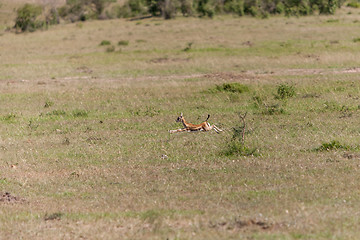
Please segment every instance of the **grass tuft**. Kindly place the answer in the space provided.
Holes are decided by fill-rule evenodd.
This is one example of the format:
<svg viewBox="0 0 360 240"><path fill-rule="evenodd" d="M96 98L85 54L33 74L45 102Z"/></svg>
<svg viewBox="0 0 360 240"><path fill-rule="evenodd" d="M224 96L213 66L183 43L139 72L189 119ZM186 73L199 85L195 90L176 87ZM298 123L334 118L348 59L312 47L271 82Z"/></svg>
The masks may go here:
<svg viewBox="0 0 360 240"><path fill-rule="evenodd" d="M328 151L336 150L340 149L347 150L351 149L351 147L347 145L341 144L339 141L335 140L330 141L332 142L327 142L320 144L322 145L318 147L313 150L317 152Z"/></svg>
<svg viewBox="0 0 360 240"><path fill-rule="evenodd" d="M55 212L57 213L47 214L46 212L44 219L45 221L54 220L60 220L61 218L64 214L60 212Z"/></svg>
<svg viewBox="0 0 360 240"><path fill-rule="evenodd" d="M118 42L118 45L121 46L128 46L129 45L129 41L125 40L122 40Z"/></svg>
<svg viewBox="0 0 360 240"><path fill-rule="evenodd" d="M76 118L79 117L88 117L88 112L85 110L75 109L77 110L73 110L71 114L72 116Z"/></svg>
<svg viewBox="0 0 360 240"><path fill-rule="evenodd" d="M280 84L277 88L277 94L275 96L276 99L279 99L284 100L292 97L295 96L295 87L291 85L287 84Z"/></svg>
<svg viewBox="0 0 360 240"><path fill-rule="evenodd" d="M221 92L225 92L240 93L249 92L250 90L248 86L246 85L235 82L233 83L226 83L219 85L216 86L215 90Z"/></svg>
<svg viewBox="0 0 360 240"><path fill-rule="evenodd" d="M107 40L102 40L100 44L98 45L102 46L106 46L111 45L111 41Z"/></svg>

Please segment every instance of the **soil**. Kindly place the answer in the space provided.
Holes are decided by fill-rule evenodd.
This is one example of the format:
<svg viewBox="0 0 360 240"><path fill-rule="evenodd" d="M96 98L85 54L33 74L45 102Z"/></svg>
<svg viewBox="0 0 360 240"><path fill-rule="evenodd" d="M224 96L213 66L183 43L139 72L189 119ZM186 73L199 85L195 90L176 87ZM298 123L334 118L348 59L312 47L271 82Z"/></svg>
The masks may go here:
<svg viewBox="0 0 360 240"><path fill-rule="evenodd" d="M22 202L25 201L21 198L14 196L10 193L8 192L6 192L0 195L0 203L13 203Z"/></svg>

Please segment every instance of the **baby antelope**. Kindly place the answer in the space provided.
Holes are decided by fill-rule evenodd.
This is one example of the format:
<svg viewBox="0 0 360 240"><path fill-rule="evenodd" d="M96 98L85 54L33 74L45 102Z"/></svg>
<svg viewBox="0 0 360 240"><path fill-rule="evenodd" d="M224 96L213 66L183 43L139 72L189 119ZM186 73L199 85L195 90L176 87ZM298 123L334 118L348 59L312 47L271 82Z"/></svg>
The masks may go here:
<svg viewBox="0 0 360 240"><path fill-rule="evenodd" d="M222 130L220 129L214 125L211 126L207 121L209 119L210 115L208 115L207 119L203 122L200 124L195 124L187 123L182 113L181 113L179 117L177 118L176 122L180 122L183 124L184 128L179 129L175 130L171 130L168 132L173 133L187 131L187 132L194 131L209 131L213 129L218 133L219 133L224 130Z"/></svg>

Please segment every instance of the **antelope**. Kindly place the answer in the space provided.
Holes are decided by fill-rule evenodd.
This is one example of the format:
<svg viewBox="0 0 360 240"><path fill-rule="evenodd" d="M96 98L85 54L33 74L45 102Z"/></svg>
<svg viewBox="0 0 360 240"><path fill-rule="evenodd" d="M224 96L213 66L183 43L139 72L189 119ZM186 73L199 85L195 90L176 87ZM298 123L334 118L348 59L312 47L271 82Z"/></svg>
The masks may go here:
<svg viewBox="0 0 360 240"><path fill-rule="evenodd" d="M200 124L193 124L186 122L185 117L184 119L182 112L179 117L176 120L176 122L180 122L183 124L184 128L179 129L175 130L171 130L168 132L173 133L187 131L187 132L196 131L209 131L213 129L218 133L219 133L224 130L222 130L220 129L214 125L211 126L207 121L210 117L210 115L208 115L207 119L203 122Z"/></svg>

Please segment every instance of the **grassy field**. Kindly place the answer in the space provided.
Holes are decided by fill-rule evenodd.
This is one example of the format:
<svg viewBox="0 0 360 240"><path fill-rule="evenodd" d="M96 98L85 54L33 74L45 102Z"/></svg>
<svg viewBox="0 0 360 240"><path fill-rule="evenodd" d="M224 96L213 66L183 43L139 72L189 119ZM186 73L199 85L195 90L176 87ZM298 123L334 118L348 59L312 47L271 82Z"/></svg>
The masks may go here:
<svg viewBox="0 0 360 240"><path fill-rule="evenodd" d="M17 34L1 30L0 36L0 239L274 239L355 239L359 236L360 182L360 45L359 10L343 8L334 16L317 16L298 18L273 17L269 19L218 17L214 19L182 18L166 21L157 18L138 21L114 20L63 24L32 33ZM199 123L211 115L209 122L223 129L224 133L206 132L169 134L168 130L182 127L175 120L181 111L189 122ZM243 126L238 114L246 114L245 149L238 148L240 140L237 131ZM0 26L11 26L11 20L1 21ZM5 3L0 9L6 12Z"/></svg>

